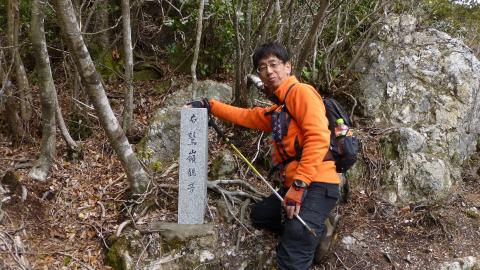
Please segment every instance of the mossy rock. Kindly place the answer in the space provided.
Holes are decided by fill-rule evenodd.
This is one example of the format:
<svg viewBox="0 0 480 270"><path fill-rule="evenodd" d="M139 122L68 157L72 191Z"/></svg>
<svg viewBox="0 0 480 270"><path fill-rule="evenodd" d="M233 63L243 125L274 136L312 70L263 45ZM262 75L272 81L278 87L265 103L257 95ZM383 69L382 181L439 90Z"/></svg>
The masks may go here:
<svg viewBox="0 0 480 270"><path fill-rule="evenodd" d="M352 167L352 168L345 173L345 177L348 179L351 185L360 186L362 181L365 181L365 177L364 177L367 171L367 167L363 159L359 156L356 163Z"/></svg>
<svg viewBox="0 0 480 270"><path fill-rule="evenodd" d="M114 242L107 254L107 264L111 266L113 268L117 270L127 270L131 269L127 262L125 261L124 257L125 252L128 252L129 246L126 237L121 237ZM114 241L111 237L108 241Z"/></svg>
<svg viewBox="0 0 480 270"><path fill-rule="evenodd" d="M134 71L133 78L134 81L144 81L157 80L161 78L162 77L157 70L153 69L144 69L142 70Z"/></svg>
<svg viewBox="0 0 480 270"><path fill-rule="evenodd" d="M400 156L397 146L399 144L390 138L385 137L380 139L380 143L382 150L384 156L386 160L395 160L399 158Z"/></svg>
<svg viewBox="0 0 480 270"><path fill-rule="evenodd" d="M230 152L226 151L222 151L217 155L215 159L212 163L210 167L210 173L209 171L210 176L212 179L216 179L234 174L236 171L236 164L235 160L233 156Z"/></svg>
<svg viewBox="0 0 480 270"><path fill-rule="evenodd" d="M115 79L119 78L118 74L123 74L124 72L124 68L125 62L123 58L124 57L116 58L118 57L113 58L113 54L109 53L107 53L102 56L102 58L98 60L100 62L96 66L97 71L105 81L111 81Z"/></svg>

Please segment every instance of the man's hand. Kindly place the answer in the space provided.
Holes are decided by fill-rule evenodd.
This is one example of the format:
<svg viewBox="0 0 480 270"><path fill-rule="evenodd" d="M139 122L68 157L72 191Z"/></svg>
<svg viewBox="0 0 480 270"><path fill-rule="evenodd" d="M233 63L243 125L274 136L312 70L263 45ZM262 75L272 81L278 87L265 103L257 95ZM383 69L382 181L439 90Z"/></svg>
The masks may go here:
<svg viewBox="0 0 480 270"><path fill-rule="evenodd" d="M192 101L186 104L186 105L191 107L194 108L206 108L209 114L210 112L210 104L207 98L202 98L204 99Z"/></svg>
<svg viewBox="0 0 480 270"><path fill-rule="evenodd" d="M306 194L306 190L307 184L300 180L295 180L291 187L289 189L285 196L284 200L285 202L285 208L287 216L291 220L294 216L299 214L302 202Z"/></svg>

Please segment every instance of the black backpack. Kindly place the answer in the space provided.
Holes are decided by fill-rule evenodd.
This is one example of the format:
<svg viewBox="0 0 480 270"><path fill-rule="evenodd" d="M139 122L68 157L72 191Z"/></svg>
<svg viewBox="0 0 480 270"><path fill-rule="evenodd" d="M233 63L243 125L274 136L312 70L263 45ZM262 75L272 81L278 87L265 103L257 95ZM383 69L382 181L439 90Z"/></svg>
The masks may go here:
<svg viewBox="0 0 480 270"><path fill-rule="evenodd" d="M329 122L329 129L331 132L330 146L329 148L332 158L335 162L337 172L344 173L353 166L357 159L359 147L359 139L352 134L354 133L349 130L347 135L343 137L336 137L335 134L336 119L343 118L345 124L350 128L352 125L351 121L348 115L341 106L335 99L322 97L325 106L327 118Z"/></svg>
<svg viewBox="0 0 480 270"><path fill-rule="evenodd" d="M326 110L326 114L329 124L329 129L331 133L329 151L324 159L325 160L335 160L336 170L339 173L344 173L352 167L357 160L360 140L354 136L352 131L350 129L346 136L340 137L335 137L335 132L336 120L343 117L345 125L351 128L352 124L348 115L338 102L335 99L322 97ZM302 149L297 149L297 154L295 157L291 157L282 162L284 165L293 160L300 160ZM286 104L284 102L284 111L293 119L294 119L288 111ZM293 84L288 89L284 99L285 101L288 94L295 84Z"/></svg>

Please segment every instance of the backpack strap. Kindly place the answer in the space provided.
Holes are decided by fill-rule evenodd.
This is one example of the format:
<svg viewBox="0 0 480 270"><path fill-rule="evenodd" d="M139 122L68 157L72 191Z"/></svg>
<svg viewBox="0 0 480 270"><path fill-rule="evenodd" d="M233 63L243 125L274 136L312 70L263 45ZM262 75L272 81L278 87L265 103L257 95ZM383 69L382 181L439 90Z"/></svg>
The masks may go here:
<svg viewBox="0 0 480 270"><path fill-rule="evenodd" d="M294 84L290 85L284 97L282 105L283 104L285 104L286 107L286 99L291 90L292 90L293 86L295 86L296 83L292 83Z"/></svg>
<svg viewBox="0 0 480 270"><path fill-rule="evenodd" d="M298 140L298 138L295 138L295 143L296 155L286 160L279 165L281 165L285 166L290 162L294 160L300 161L302 154L303 148L300 147ZM296 122L295 118L292 115L289 111L286 102L287 95L288 95L290 91L296 83L293 83L288 89L286 94L285 95L283 102L286 111L291 118ZM330 145L329 148L323 160L326 161L334 160L333 156ZM341 111L338 107L338 104L334 103L335 109ZM322 97L322 102L324 102L324 100ZM332 136L331 139L332 141Z"/></svg>

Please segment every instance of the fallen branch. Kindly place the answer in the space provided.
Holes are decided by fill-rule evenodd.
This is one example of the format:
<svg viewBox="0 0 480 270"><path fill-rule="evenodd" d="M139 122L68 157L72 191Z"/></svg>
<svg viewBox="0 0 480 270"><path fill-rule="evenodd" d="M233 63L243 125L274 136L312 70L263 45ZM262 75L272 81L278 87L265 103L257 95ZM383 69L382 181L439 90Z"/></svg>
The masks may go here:
<svg viewBox="0 0 480 270"><path fill-rule="evenodd" d="M340 262L345 268L345 269L349 270L352 268L347 267L341 259L336 252L334 253L337 258Z"/></svg>
<svg viewBox="0 0 480 270"><path fill-rule="evenodd" d="M142 251L139 256L135 266L136 269L141 269L137 266L139 266L139 263L143 255L149 246L152 241L152 237L148 242L147 245L145 245L144 249Z"/></svg>
<svg viewBox="0 0 480 270"><path fill-rule="evenodd" d="M222 195L226 203L226 207L229 212L236 221L250 234L253 235L253 233L244 225L242 221L241 221L236 217L231 209L225 196L226 195L222 193Z"/></svg>
<svg viewBox="0 0 480 270"><path fill-rule="evenodd" d="M31 158L15 158L1 157L0 160L13 161L23 163L33 161L35 160Z"/></svg>
<svg viewBox="0 0 480 270"><path fill-rule="evenodd" d="M28 270L32 269L32 268L24 255L25 255L25 250L22 242L20 236L17 236L13 237L10 235L4 232L0 232L0 241L3 242L4 246L5 247L1 249L6 249L12 257L13 259L18 265L22 270Z"/></svg>
<svg viewBox="0 0 480 270"><path fill-rule="evenodd" d="M86 264L72 255L67 253L61 252L55 252L54 254L65 256L70 258L81 265L83 267L89 270L94 270L94 268Z"/></svg>
<svg viewBox="0 0 480 270"><path fill-rule="evenodd" d="M105 219L106 211L105 207L102 202L99 201L95 202L99 205L100 205L102 211L101 216L102 220L104 217Z"/></svg>
<svg viewBox="0 0 480 270"><path fill-rule="evenodd" d="M165 172L161 173L163 174L159 176L161 177L165 177L174 169L178 167L178 163L173 163L170 167L165 170Z"/></svg>
<svg viewBox="0 0 480 270"><path fill-rule="evenodd" d="M16 170L19 169L24 169L28 168L33 167L33 163L31 162L25 162L27 163L22 163L15 165L14 169Z"/></svg>
<svg viewBox="0 0 480 270"><path fill-rule="evenodd" d="M125 177L125 174L121 174L121 175L117 177L117 178L107 185L102 189L102 193L105 193L106 191L106 189L115 184L121 180Z"/></svg>
<svg viewBox="0 0 480 270"><path fill-rule="evenodd" d="M120 237L122 231L125 227L131 223L132 223L132 220L127 220L123 222L119 225L119 226L117 230L115 235L116 237Z"/></svg>
<svg viewBox="0 0 480 270"><path fill-rule="evenodd" d="M260 192L255 188L247 182L243 180L237 179L233 179L235 180L217 180L209 181L207 185L208 188L213 189L217 187L221 184L229 184L227 185L234 184L239 185L244 187L248 189L260 197L266 197L266 195ZM247 197L252 197L252 195L248 194L249 196ZM235 195L239 195L241 194L237 194Z"/></svg>
<svg viewBox="0 0 480 270"><path fill-rule="evenodd" d="M250 199L247 198L242 205L241 209L240 210L240 221L242 222L244 221L245 213L247 207L250 203ZM238 250L240 245L241 238L242 232L240 229L237 235L236 250Z"/></svg>

